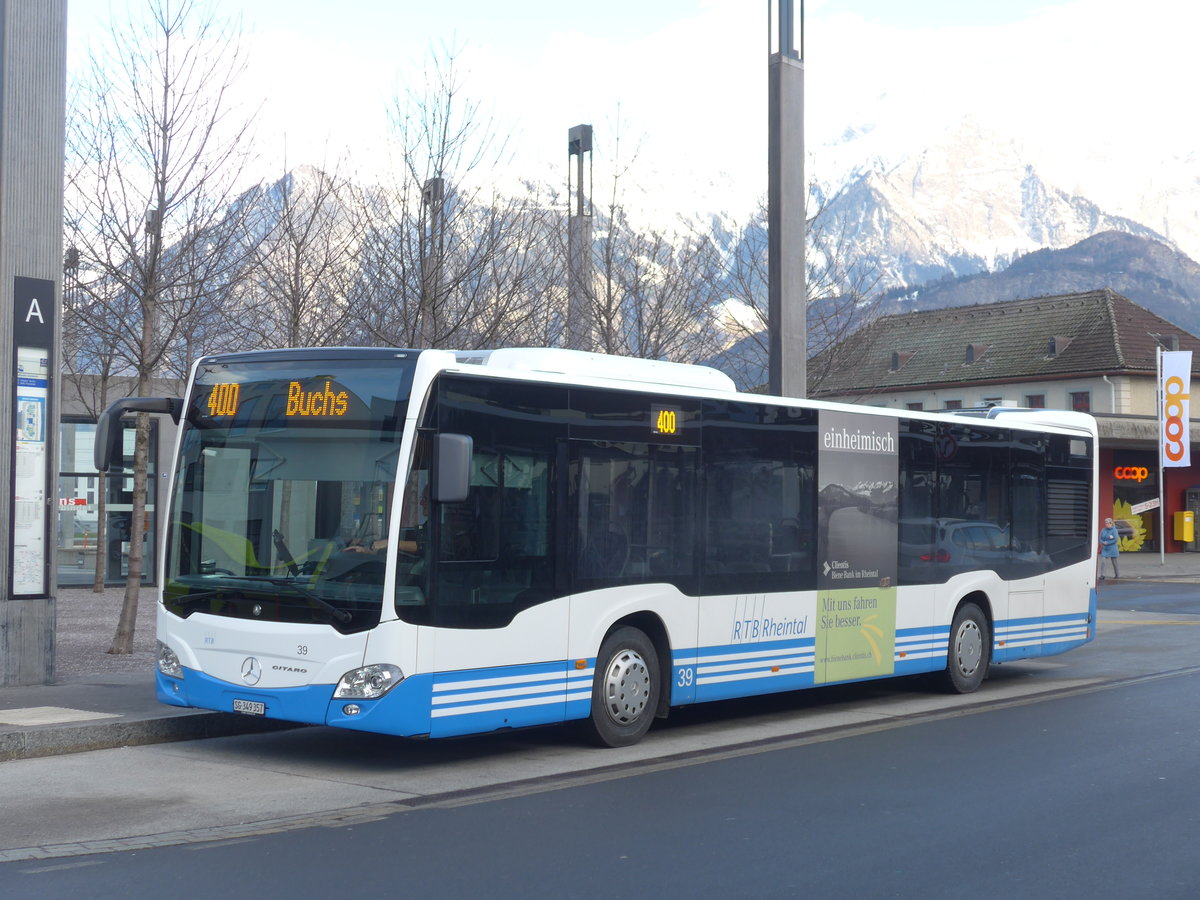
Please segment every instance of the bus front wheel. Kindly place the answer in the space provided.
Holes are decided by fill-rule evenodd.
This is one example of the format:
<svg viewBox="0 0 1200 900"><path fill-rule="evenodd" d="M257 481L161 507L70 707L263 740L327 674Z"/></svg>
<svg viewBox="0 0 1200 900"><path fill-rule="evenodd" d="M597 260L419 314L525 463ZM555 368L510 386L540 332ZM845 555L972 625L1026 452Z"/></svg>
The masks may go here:
<svg viewBox="0 0 1200 900"><path fill-rule="evenodd" d="M986 675L989 664L990 632L987 619L980 607L973 603L966 603L956 612L950 631L947 666L945 673L945 686L953 693L970 693L979 688Z"/></svg>
<svg viewBox="0 0 1200 900"><path fill-rule="evenodd" d="M661 689L658 660L653 644L642 631L631 627L622 627L610 634L603 643L598 654L593 686L590 718L586 722L589 737L600 746L617 747L632 745L643 737L655 717Z"/></svg>

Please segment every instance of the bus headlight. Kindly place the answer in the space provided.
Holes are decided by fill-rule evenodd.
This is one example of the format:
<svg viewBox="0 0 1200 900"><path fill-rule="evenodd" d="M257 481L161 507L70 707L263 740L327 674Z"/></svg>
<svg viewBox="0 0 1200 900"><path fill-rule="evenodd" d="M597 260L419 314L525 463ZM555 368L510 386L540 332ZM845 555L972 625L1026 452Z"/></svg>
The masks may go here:
<svg viewBox="0 0 1200 900"><path fill-rule="evenodd" d="M335 690L334 699L379 699L405 678L402 672L397 666L389 664L373 664L350 671L343 675Z"/></svg>
<svg viewBox="0 0 1200 900"><path fill-rule="evenodd" d="M176 653L162 641L157 641L157 667L159 672L171 678L180 679L184 677L180 661Z"/></svg>

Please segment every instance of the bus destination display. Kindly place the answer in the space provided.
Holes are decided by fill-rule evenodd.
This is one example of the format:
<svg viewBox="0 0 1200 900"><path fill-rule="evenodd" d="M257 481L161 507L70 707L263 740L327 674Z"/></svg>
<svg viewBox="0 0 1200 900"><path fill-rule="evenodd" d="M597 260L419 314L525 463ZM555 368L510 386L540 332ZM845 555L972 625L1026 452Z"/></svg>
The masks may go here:
<svg viewBox="0 0 1200 900"><path fill-rule="evenodd" d="M324 390L305 391L299 382L291 381L288 386L287 403L285 413L287 417L298 416L328 417L337 418L345 415L348 408L348 394L345 390L333 392L330 380L325 380Z"/></svg>
<svg viewBox="0 0 1200 900"><path fill-rule="evenodd" d="M666 436L678 436L680 421L682 414L681 410L675 407L660 406L656 405L651 407L652 434Z"/></svg>
<svg viewBox="0 0 1200 900"><path fill-rule="evenodd" d="M240 390L240 385L236 383L221 383L213 386L207 405L209 411L209 415L213 417L232 416L236 415Z"/></svg>
<svg viewBox="0 0 1200 900"><path fill-rule="evenodd" d="M295 416L336 419L345 416L349 408L349 393L345 390L334 390L331 380L325 380L323 388L309 391L298 381L288 381L284 414L287 419ZM206 406L212 418L237 416L240 397L240 385L235 382L213 384Z"/></svg>

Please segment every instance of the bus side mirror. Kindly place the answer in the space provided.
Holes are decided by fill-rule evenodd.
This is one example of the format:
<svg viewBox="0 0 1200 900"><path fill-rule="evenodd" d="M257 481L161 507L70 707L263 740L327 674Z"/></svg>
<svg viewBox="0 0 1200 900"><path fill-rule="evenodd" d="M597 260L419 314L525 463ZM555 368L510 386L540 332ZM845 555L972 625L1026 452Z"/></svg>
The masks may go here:
<svg viewBox="0 0 1200 900"><path fill-rule="evenodd" d="M175 398L149 398L131 397L115 401L99 416L93 452L95 468L102 473L106 473L111 466L113 459L120 456L121 427L119 422L126 412L140 412L170 414L177 425L182 414L183 400Z"/></svg>
<svg viewBox="0 0 1200 900"><path fill-rule="evenodd" d="M467 435L448 433L440 433L436 438L432 491L433 502L449 503L460 502L467 499L469 492L473 442L471 437Z"/></svg>

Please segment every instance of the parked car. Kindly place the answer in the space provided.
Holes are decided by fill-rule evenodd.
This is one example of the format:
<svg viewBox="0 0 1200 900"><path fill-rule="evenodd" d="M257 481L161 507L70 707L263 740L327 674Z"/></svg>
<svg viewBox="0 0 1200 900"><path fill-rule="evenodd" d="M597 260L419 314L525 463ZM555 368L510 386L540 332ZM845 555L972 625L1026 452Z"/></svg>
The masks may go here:
<svg viewBox="0 0 1200 900"><path fill-rule="evenodd" d="M1035 564L1043 560L1045 556L1027 547L1013 547L1008 529L988 521L946 518L942 519L900 519L899 524L900 569L936 565L942 565L952 569L966 569L1006 568L1015 563Z"/></svg>

